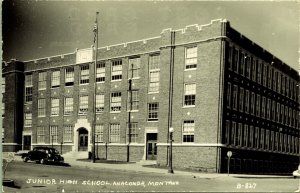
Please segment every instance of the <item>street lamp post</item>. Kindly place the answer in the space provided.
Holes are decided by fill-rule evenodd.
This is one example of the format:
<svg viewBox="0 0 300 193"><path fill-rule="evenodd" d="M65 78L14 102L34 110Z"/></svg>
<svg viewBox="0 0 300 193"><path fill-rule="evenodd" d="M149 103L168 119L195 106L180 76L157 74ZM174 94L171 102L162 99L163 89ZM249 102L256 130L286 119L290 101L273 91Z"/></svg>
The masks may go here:
<svg viewBox="0 0 300 193"><path fill-rule="evenodd" d="M172 173L172 174L174 173L172 165L172 148L173 136L174 128L172 127L170 128L169 129L169 133L170 137L169 140L170 144L169 157L169 166L168 173Z"/></svg>
<svg viewBox="0 0 300 193"><path fill-rule="evenodd" d="M51 146L53 149L53 141L54 135L51 135Z"/></svg>

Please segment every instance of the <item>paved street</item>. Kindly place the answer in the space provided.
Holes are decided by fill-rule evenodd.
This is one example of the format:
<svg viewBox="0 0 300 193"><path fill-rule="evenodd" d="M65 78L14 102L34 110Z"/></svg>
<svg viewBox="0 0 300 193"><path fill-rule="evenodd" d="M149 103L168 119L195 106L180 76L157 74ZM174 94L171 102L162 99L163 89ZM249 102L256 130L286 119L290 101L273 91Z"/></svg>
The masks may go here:
<svg viewBox="0 0 300 193"><path fill-rule="evenodd" d="M116 170L109 168L92 168L85 166L79 166L77 165L68 167L51 165L41 165L33 162L25 163L18 161L12 162L7 171L6 178L14 179L16 187L4 187L4 192L84 192L133 191L143 192L150 191L164 192L169 191L174 191L181 192L185 191L204 192L222 192L226 191L235 192L294 192L298 187L299 180L291 177L253 177L245 176L207 175L185 175L149 172ZM126 164L117 164L118 166L123 165L126 169Z"/></svg>

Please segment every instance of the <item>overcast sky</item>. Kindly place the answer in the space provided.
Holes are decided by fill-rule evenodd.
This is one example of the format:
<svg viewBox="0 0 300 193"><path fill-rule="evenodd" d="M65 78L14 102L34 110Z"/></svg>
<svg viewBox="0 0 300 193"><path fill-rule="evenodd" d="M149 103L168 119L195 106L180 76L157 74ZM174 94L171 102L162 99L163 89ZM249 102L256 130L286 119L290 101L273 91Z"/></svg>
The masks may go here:
<svg viewBox="0 0 300 193"><path fill-rule="evenodd" d="M299 68L298 60L299 40L299 13L296 1L283 1L273 2L269 1L259 2L236 2L212 1L208 2L200 1L151 1L143 2L75 1L70 2L60 1L24 1L20 2L16 1L4 1L2 6L3 34L3 60L8 61L12 58L16 58L19 60L27 60L74 52L76 48L89 48L93 43L93 28L96 10L100 12L99 19L99 47L141 39L159 36L162 30L166 28L179 29L191 24L208 24L212 19L224 18L228 19L232 27L270 52L289 65L298 70Z"/></svg>

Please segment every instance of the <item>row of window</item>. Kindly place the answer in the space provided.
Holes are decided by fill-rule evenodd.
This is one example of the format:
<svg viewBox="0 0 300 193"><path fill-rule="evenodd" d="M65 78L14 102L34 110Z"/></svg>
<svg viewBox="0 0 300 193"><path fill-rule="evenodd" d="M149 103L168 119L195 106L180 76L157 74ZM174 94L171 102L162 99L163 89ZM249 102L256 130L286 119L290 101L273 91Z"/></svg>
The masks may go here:
<svg viewBox="0 0 300 193"><path fill-rule="evenodd" d="M160 70L160 55L151 55L149 58L149 76L148 93L154 93L159 92ZM195 69L197 66L197 47L190 47L185 49L185 69ZM141 60L139 56L135 58L129 58L128 78L138 78L140 75ZM111 80L113 81L122 80L122 59L117 60L113 60L111 64ZM33 89L32 74L25 75L25 102L30 103L32 100ZM79 84L88 84L90 75L89 70L89 64L85 64L80 66ZM105 62L101 62L96 64L96 82L105 82ZM65 69L65 85L70 86L74 85L74 67L69 67ZM60 70L56 70L51 72L51 88L59 87L61 85L60 80ZM45 90L47 83L47 72L40 72L38 75L38 90Z"/></svg>
<svg viewBox="0 0 300 193"><path fill-rule="evenodd" d="M185 120L183 123L183 133L182 131L183 138L183 142L194 142L194 131L195 127L194 120ZM109 127L109 142L112 143L119 143L120 141L120 124L110 124ZM139 129L138 127L138 123L134 122L127 124L127 140L128 140L130 136L130 142L136 143L138 138L138 134ZM63 133L62 140L64 143L73 142L73 130L72 126L68 125L66 125L63 129ZM60 143L58 140L58 126L50 126L49 129L49 135L50 133L49 139L50 143ZM99 143L103 142L103 137L104 125L102 124L97 124L95 128L95 142ZM46 134L45 127L37 127L37 143L45 143L46 138Z"/></svg>
<svg viewBox="0 0 300 193"><path fill-rule="evenodd" d="M252 55L232 45L229 45L228 54L228 68L233 71L247 78L279 93L296 101L298 94L298 90L299 86L296 81L275 68L270 64L266 63Z"/></svg>
<svg viewBox="0 0 300 193"><path fill-rule="evenodd" d="M275 151L289 153L299 153L299 136L290 135L285 133L274 131L267 129L241 123L238 123L234 121L226 120L225 144L240 147L244 147Z"/></svg>
<svg viewBox="0 0 300 193"><path fill-rule="evenodd" d="M232 85L229 81L227 84L227 99L226 97L227 108L240 111L249 114L269 120L283 124L293 127L298 127L298 111L288 106L264 96L262 96L259 94L234 84Z"/></svg>
<svg viewBox="0 0 300 193"><path fill-rule="evenodd" d="M184 90L183 105L187 107L195 105L196 91L196 84L184 84ZM133 91L128 91L127 110L139 110L139 90L131 90ZM110 99L110 112L121 112L121 92L112 92ZM148 117L148 121L158 121L158 107L159 109L158 103L148 103L148 111L149 115ZM79 96L79 106L78 115L86 115L88 112L88 96ZM73 115L73 103L74 99L71 97L66 97L64 100L64 115ZM104 113L104 94L97 94L96 98L95 113ZM51 109L51 116L59 116L59 98L51 98L51 103L50 107ZM46 99L38 99L38 117L42 117L46 116ZM25 113L25 124L27 127L29 122L32 118L31 113Z"/></svg>

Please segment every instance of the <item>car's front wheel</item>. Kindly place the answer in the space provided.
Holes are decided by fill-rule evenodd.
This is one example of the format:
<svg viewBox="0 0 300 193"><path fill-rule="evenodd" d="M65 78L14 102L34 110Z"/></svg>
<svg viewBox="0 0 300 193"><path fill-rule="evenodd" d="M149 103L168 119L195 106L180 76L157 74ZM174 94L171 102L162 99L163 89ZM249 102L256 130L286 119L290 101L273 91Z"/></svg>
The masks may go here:
<svg viewBox="0 0 300 193"><path fill-rule="evenodd" d="M27 162L29 159L28 157L23 157L23 162Z"/></svg>

